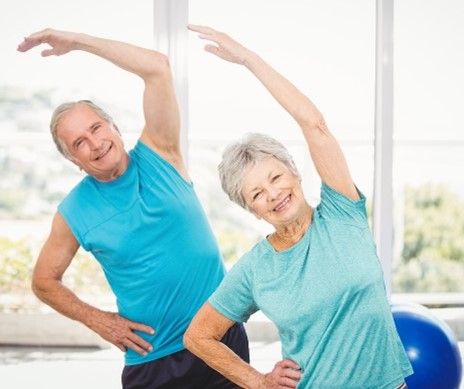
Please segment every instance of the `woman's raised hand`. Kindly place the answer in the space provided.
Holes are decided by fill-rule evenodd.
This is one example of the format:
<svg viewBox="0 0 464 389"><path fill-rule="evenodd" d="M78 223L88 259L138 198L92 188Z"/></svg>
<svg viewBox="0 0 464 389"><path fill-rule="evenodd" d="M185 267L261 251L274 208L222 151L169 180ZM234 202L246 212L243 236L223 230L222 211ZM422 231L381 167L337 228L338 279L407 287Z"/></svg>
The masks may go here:
<svg viewBox="0 0 464 389"><path fill-rule="evenodd" d="M239 64L244 64L249 53L249 50L234 40L226 34L215 30L209 27L188 24L189 30L199 33L199 38L213 42L216 44L208 44L205 46L205 50L227 61Z"/></svg>

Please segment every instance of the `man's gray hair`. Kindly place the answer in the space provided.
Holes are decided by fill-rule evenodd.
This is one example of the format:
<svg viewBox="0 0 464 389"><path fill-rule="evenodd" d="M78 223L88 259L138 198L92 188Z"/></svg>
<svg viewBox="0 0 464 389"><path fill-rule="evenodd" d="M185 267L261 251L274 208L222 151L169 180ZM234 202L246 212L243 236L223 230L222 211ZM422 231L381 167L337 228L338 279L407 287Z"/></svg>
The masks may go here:
<svg viewBox="0 0 464 389"><path fill-rule="evenodd" d="M102 108L98 106L89 100L78 100L80 101L68 102L64 103L58 106L54 111L51 118L50 125L50 129L53 140L59 152L64 156L69 159L72 157L66 147L57 134L57 130L60 120L65 114L78 105L85 105L92 109L100 118L113 125L113 120L109 114L105 112Z"/></svg>
<svg viewBox="0 0 464 389"><path fill-rule="evenodd" d="M300 177L300 176L293 160L287 149L278 141L273 138L263 134L255 133L247 134L242 140L228 146L223 153L222 160L218 167L222 188L232 201L244 208L248 209L242 193L242 182L244 173L248 168L261 160L269 157L273 157L280 161L289 168L289 169L295 176Z"/></svg>

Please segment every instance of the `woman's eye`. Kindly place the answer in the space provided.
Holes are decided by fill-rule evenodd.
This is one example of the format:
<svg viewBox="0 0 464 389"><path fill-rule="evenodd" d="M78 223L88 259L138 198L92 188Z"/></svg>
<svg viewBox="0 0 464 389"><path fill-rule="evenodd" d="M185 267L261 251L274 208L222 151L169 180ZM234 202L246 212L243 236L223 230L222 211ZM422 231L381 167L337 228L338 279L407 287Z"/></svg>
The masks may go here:
<svg viewBox="0 0 464 389"><path fill-rule="evenodd" d="M259 198L260 197L262 192L258 192L254 194L256 195L253 196L253 200L255 200Z"/></svg>
<svg viewBox="0 0 464 389"><path fill-rule="evenodd" d="M274 176L272 179L272 181L275 181L281 177L280 173L279 175Z"/></svg>

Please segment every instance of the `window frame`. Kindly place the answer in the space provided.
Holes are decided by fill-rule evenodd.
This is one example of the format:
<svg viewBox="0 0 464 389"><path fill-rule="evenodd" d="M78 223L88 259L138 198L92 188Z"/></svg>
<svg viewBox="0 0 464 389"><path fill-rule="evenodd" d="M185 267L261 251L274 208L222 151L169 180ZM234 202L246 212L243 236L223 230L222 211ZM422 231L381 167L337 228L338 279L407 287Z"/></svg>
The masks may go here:
<svg viewBox="0 0 464 389"><path fill-rule="evenodd" d="M387 292L390 296L393 253L393 193L392 180L393 158L393 19L394 15L393 0L376 0L376 44L375 101L374 160L373 230L379 256L383 268ZM167 54L170 60L180 105L182 123L181 134L182 150L188 164L188 130L189 126L188 117L188 33L185 27L188 23L189 7L189 0L170 1L166 0L154 0L154 20L155 48Z"/></svg>

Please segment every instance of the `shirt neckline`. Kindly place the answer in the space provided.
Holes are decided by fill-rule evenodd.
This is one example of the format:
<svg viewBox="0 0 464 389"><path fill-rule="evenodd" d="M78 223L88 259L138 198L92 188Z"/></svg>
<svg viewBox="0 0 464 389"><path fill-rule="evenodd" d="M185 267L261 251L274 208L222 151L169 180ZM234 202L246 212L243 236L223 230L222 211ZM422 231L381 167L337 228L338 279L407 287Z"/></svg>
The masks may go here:
<svg viewBox="0 0 464 389"><path fill-rule="evenodd" d="M311 231L314 227L316 208L312 208L313 211L311 217L311 222L305 232L301 239L293 245L281 251L277 251L268 240L266 236L263 240L264 247L271 252L275 255L284 256L293 251L299 247L305 244L305 243L309 238Z"/></svg>

